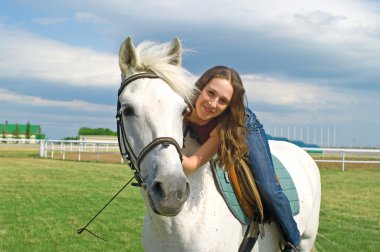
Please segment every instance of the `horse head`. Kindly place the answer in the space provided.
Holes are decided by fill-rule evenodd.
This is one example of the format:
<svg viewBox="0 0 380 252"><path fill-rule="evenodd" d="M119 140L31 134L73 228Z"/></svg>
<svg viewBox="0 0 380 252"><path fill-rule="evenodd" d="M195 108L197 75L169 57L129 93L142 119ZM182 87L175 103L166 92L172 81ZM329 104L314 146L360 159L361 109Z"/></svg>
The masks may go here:
<svg viewBox="0 0 380 252"><path fill-rule="evenodd" d="M160 44L149 42L144 42L135 47L128 37L122 44L119 53L119 61L122 77L122 85L119 91L118 106L119 123L118 124L120 149L124 158L127 156L122 153L128 153L131 164L145 189L143 193L144 199L155 213L166 216L175 216L181 211L184 203L187 199L190 191L189 182L183 171L181 160L181 147L183 143L183 117L192 92L192 86L189 85L187 72L180 67L182 51L180 41L176 38L170 43Z"/></svg>

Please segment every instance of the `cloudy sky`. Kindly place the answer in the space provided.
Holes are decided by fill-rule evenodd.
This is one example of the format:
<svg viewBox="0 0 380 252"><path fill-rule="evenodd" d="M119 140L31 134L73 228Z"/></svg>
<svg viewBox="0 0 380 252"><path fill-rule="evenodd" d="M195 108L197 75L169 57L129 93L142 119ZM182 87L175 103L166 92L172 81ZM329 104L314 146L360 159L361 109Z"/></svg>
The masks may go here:
<svg viewBox="0 0 380 252"><path fill-rule="evenodd" d="M231 66L241 73L248 94L249 106L255 111L268 133L320 144L380 146L380 1L374 0L286 0L282 1L268 0L233 0L186 1L174 0L148 1L110 0L106 1L94 0L3 0L0 7L0 122L39 124L49 139L58 139L68 136L76 136L80 127L104 127L115 130L115 116L116 95L120 80L120 71L118 65L118 52L121 42L129 35L136 45L144 40L167 42L179 36L186 51L183 57L183 66L196 77L210 67L221 64Z"/></svg>

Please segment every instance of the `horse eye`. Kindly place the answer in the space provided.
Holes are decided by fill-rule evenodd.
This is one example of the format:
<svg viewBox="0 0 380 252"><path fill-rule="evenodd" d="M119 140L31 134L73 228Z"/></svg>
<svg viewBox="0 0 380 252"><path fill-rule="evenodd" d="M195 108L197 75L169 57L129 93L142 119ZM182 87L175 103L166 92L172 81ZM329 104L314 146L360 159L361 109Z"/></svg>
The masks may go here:
<svg viewBox="0 0 380 252"><path fill-rule="evenodd" d="M133 115L134 111L133 111L132 107L127 105L128 106L123 106L122 108L122 112L124 116L129 116Z"/></svg>

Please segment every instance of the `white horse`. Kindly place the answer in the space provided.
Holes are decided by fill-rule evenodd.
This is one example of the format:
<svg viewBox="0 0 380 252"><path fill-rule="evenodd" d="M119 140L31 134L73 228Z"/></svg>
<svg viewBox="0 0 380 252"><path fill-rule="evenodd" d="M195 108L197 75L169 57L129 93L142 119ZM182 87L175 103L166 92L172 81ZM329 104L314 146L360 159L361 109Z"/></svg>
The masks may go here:
<svg viewBox="0 0 380 252"><path fill-rule="evenodd" d="M182 50L179 40L175 38L171 43L159 44L145 41L135 47L129 37L121 44L119 60L123 83L119 91L120 137L122 153L129 152L130 159L141 177L143 187L141 191L146 207L145 221L143 227L143 245L145 251L193 251L197 252L210 251L220 252L225 251L238 251L246 229L231 213L215 186L210 166L206 164L187 178L183 171L178 146L183 146L183 116L191 97L194 87L187 72L180 67ZM315 162L305 151L290 143L278 141L270 141L271 152L285 165L296 186L300 202L300 212L295 217L301 236L301 251L310 251L315 241L318 229L321 192L319 171ZM265 224L265 235L263 239L259 238L253 251L280 251L279 245L281 238L275 223ZM183 153L189 155L199 146L192 138L186 137Z"/></svg>

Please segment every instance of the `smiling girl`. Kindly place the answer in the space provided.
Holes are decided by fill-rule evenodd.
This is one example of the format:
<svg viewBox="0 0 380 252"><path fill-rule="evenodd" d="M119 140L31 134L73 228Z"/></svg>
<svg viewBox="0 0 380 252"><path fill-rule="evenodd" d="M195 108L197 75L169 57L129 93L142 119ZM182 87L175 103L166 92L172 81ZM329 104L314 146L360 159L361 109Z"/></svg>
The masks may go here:
<svg viewBox="0 0 380 252"><path fill-rule="evenodd" d="M200 146L191 156L183 156L183 167L185 174L189 175L212 158L217 153L217 163L227 170L240 160L244 159L248 165L259 189L264 205L276 219L285 237L285 251L299 251L300 235L296 223L293 218L289 202L276 179L269 146L264 129L252 111L244 106L244 95L245 91L240 76L234 69L223 66L216 66L206 71L195 84L199 91L191 111L185 120L191 136L199 142Z"/></svg>

